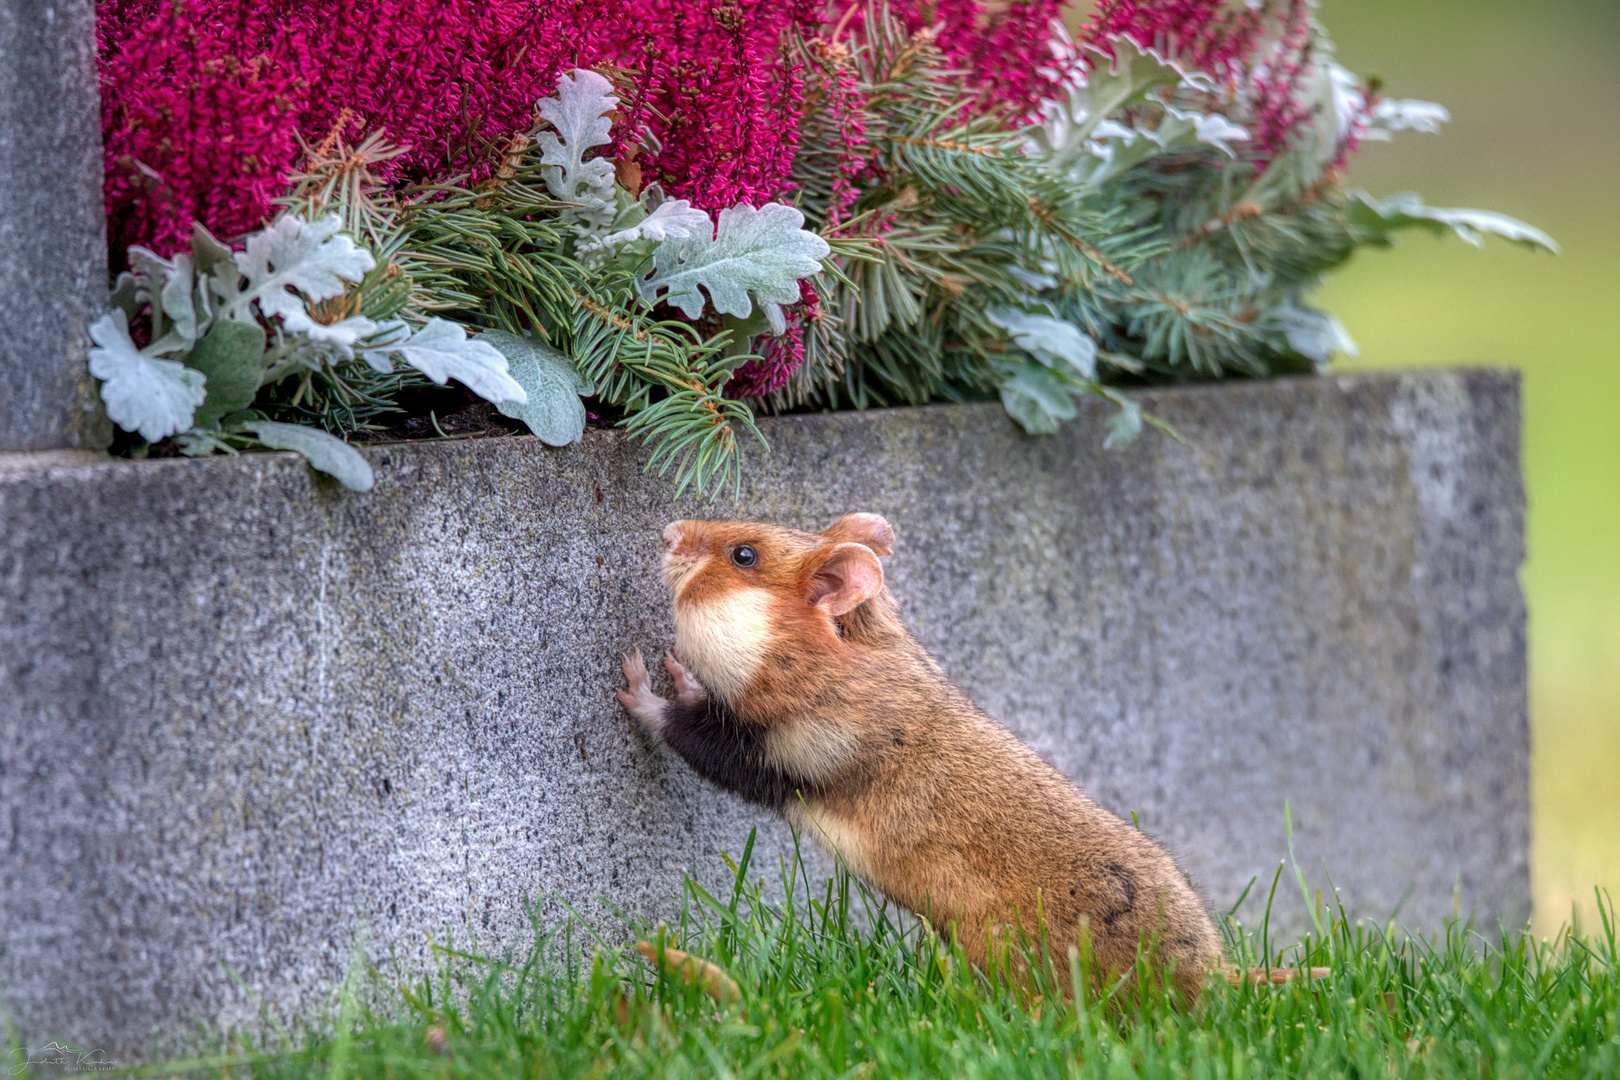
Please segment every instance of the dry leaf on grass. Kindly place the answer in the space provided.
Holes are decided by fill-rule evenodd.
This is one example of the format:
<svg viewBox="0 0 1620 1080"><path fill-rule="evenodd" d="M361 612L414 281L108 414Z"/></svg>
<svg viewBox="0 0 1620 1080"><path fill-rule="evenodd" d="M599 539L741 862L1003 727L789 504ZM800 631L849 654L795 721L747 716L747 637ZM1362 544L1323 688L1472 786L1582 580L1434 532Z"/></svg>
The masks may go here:
<svg viewBox="0 0 1620 1080"><path fill-rule="evenodd" d="M638 951L662 973L691 985L699 985L711 998L723 1004L732 1004L742 1001L740 987L719 967L711 962L676 949L666 947L661 949L652 943L642 941L637 944Z"/></svg>

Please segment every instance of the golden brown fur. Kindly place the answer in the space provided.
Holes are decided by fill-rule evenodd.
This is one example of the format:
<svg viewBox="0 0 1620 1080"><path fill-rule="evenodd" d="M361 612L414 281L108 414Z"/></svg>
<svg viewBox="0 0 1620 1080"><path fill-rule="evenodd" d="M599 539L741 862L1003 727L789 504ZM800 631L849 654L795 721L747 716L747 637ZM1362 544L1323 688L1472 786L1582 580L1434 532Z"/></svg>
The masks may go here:
<svg viewBox="0 0 1620 1080"><path fill-rule="evenodd" d="M1108 813L962 695L903 627L876 560L892 550L893 532L876 515L848 515L818 535L763 524L681 521L666 529L666 577L674 594L679 661L669 661L685 702L704 700L692 674L736 714L760 748L758 761L791 776L795 795L780 807L789 820L839 854L859 877L943 930L953 930L970 961L985 966L994 940L1010 931L1035 932L1038 910L1058 968L1066 969L1065 947L1087 933L1100 976L1130 970L1143 943L1152 948L1189 1001L1221 959L1217 934L1204 908L1168 855L1145 835ZM667 705L652 695L638 657L625 667L632 686L620 698L656 733ZM737 550L746 545L757 554L752 566L737 566Z"/></svg>

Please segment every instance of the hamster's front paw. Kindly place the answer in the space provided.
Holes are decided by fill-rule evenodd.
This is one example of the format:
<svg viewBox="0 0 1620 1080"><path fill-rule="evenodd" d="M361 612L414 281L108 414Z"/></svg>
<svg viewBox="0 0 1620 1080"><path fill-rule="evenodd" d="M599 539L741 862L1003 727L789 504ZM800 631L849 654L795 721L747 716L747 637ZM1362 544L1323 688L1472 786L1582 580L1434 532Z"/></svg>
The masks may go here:
<svg viewBox="0 0 1620 1080"><path fill-rule="evenodd" d="M645 663L639 650L624 656L622 668L627 688L616 693L618 700L642 725L653 736L659 736L662 727L664 712L667 702L652 691Z"/></svg>
<svg viewBox="0 0 1620 1080"><path fill-rule="evenodd" d="M672 652L665 657L664 666L674 682L677 700L684 706L699 706L707 701L707 690Z"/></svg>

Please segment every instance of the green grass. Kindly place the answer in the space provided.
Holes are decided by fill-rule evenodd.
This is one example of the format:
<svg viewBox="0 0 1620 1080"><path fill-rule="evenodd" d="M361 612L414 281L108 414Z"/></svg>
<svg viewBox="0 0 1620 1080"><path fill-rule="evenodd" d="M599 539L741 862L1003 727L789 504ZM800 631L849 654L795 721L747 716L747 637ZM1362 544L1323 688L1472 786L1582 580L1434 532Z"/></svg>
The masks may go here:
<svg viewBox="0 0 1620 1080"><path fill-rule="evenodd" d="M1276 987L1211 988L1194 1009L1181 1008L1145 977L1117 984L1075 1006L1040 988L1052 985L1050 966L1034 988L1010 990L956 961L928 930L884 907L847 878L813 890L800 871L784 870L786 901L770 901L758 880L748 882L746 852L731 896L722 900L689 883L682 917L667 942L718 962L741 986L742 1001L722 1007L695 986L657 976L634 952L598 942L592 959L582 960L576 921L542 934L530 955L507 962L444 949L436 976L397 985L356 965L328 1030L283 1036L269 1048L239 1041L225 1055L154 1066L147 1074L161 1076L380 1078L655 1077L1209 1077L1611 1077L1620 1074L1620 974L1611 904L1593 937L1565 934L1550 942L1482 937L1459 925L1432 943L1330 918L1312 940L1270 952L1271 964L1330 966L1327 979ZM1265 937L1227 926L1243 960L1259 967Z"/></svg>

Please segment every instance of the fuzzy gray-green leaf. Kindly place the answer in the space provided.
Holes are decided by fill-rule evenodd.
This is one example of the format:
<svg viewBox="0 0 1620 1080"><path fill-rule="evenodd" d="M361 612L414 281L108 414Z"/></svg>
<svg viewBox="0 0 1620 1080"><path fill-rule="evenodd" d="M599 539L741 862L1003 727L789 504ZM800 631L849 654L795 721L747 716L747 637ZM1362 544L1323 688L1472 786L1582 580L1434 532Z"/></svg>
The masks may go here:
<svg viewBox="0 0 1620 1080"><path fill-rule="evenodd" d="M1469 209L1429 207L1415 192L1401 192L1380 201L1362 190L1351 193L1347 211L1350 223L1372 234L1372 242L1388 244L1388 234L1403 228L1422 227L1437 235L1442 235L1449 229L1466 242L1476 246L1483 246L1484 235L1494 235L1529 248L1558 253L1560 249L1556 242L1545 232L1526 223L1496 212Z"/></svg>
<svg viewBox="0 0 1620 1080"><path fill-rule="evenodd" d="M601 156L587 161L584 156L590 149L611 144L611 113L619 103L608 80L594 71L580 69L558 76L558 95L541 99L535 108L554 130L538 134L545 183L555 197L578 206L564 213L562 218L586 235L607 229L614 218L614 170L612 160Z"/></svg>
<svg viewBox="0 0 1620 1080"><path fill-rule="evenodd" d="M1071 323L1047 315L1033 314L1010 307L991 307L986 310L986 318L993 324L1007 331L1013 343L1049 367L1067 363L1082 379L1095 380L1097 352L1095 342Z"/></svg>
<svg viewBox="0 0 1620 1080"><path fill-rule="evenodd" d="M751 297L761 302L791 304L800 300L799 280L817 274L831 249L824 239L803 229L804 218L798 209L779 203L770 203L757 209L745 204L720 211L716 236L695 235L687 238L665 240L655 252L652 271L636 282L639 297L650 305L660 297L694 320L703 314L705 289L716 311L747 318L753 308Z"/></svg>
<svg viewBox="0 0 1620 1080"><path fill-rule="evenodd" d="M193 418L193 424L201 426L212 424L227 415L251 405L260 386L265 369L263 360L267 337L259 324L226 320L215 324L186 357L186 365L206 376L206 399Z"/></svg>
<svg viewBox="0 0 1620 1080"><path fill-rule="evenodd" d="M1044 367L1031 363L1022 365L1001 385L1000 394L1005 409L1029 434L1053 434L1058 430L1060 421L1073 418L1077 412L1072 396L1072 389Z"/></svg>
<svg viewBox="0 0 1620 1080"><path fill-rule="evenodd" d="M346 488L359 492L371 491L376 481L372 468L360 453L342 440L314 427L260 420L246 422L240 426L254 434L264 446L274 449L290 450L301 454L313 468L331 475Z"/></svg>
<svg viewBox="0 0 1620 1080"><path fill-rule="evenodd" d="M122 309L115 309L88 327L95 346L88 350L90 374L104 381L100 391L109 418L127 431L138 432L150 443L191 427L196 409L206 400L205 377L177 361L149 355L135 346L129 333L126 315Z"/></svg>
<svg viewBox="0 0 1620 1080"><path fill-rule="evenodd" d="M581 376L565 356L541 342L504 331L487 331L476 337L500 350L509 363L508 374L527 392L527 401L522 403L508 401L498 402L495 407L504 415L523 420L533 433L549 446L564 446L578 440L583 432L587 416L579 396L593 392L593 385Z"/></svg>
<svg viewBox="0 0 1620 1080"><path fill-rule="evenodd" d="M1108 450L1120 449L1132 443L1139 435L1142 429L1143 419L1141 406L1133 400L1116 395L1109 396L1118 406L1118 411L1106 421L1107 434L1104 443L1104 448Z"/></svg>

